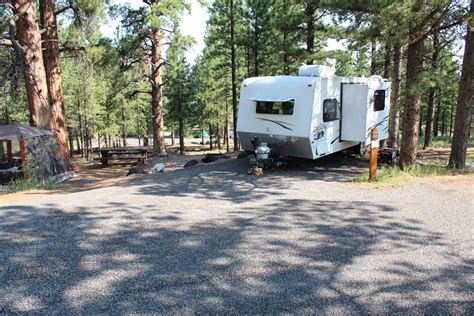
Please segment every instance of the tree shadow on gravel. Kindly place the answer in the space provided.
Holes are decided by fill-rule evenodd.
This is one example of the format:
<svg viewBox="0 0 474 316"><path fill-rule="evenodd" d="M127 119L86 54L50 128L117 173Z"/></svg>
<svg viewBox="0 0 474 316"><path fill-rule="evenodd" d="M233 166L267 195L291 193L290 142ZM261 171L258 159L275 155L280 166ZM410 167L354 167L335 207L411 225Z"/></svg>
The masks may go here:
<svg viewBox="0 0 474 316"><path fill-rule="evenodd" d="M101 208L76 208L66 212L51 204L42 208L20 206L0 207L0 312L71 313L133 313L174 312L271 313L275 312L318 313L454 312L469 313L470 304L472 262L455 254L438 250L450 247L440 234L423 228L421 223L395 217L393 208L362 202L352 203L295 199L277 199L271 203L257 208L242 208L227 212L225 217L204 221L190 221L166 210L144 210L125 203L111 203ZM435 249L450 262L434 269L423 267L422 263L406 255L425 249ZM451 294L441 299L434 289L442 285Z"/></svg>
<svg viewBox="0 0 474 316"><path fill-rule="evenodd" d="M288 166L266 170L263 176L254 176L246 174L249 167L247 159L221 161L205 165L201 165L164 174L158 174L152 177L140 176L121 187L136 185L140 194L149 195L172 196L176 197L183 196L191 196L206 199L221 199L239 203L243 200L258 199L269 194L277 196L288 194L280 191L288 188L292 183L303 180L338 182L347 182L363 172L366 162L358 159L336 155L332 155L315 161L304 159L293 159Z"/></svg>

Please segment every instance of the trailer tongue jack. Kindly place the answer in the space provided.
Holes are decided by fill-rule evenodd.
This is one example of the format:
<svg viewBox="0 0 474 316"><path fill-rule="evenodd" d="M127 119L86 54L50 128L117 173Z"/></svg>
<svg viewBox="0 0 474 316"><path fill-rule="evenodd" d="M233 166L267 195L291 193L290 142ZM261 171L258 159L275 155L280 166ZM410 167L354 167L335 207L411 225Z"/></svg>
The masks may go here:
<svg viewBox="0 0 474 316"><path fill-rule="evenodd" d="M276 152L272 152L272 149L264 142L260 143L259 139L255 136L251 141L254 148L254 155L250 157L250 169L248 170L248 174L253 175L263 175L263 170L273 167L279 167L287 164L287 163L275 157Z"/></svg>

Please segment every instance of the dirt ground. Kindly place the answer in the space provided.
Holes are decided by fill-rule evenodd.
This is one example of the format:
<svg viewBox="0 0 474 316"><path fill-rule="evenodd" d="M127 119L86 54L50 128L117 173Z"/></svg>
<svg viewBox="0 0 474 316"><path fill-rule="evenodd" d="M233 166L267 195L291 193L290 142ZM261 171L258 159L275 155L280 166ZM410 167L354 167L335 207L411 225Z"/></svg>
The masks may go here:
<svg viewBox="0 0 474 316"><path fill-rule="evenodd" d="M423 162L434 163L448 163L451 147L450 145L442 145L444 146L434 148L430 148L425 150L419 150L417 154L418 159ZM474 146L469 146L467 152L467 162L474 162Z"/></svg>
<svg viewBox="0 0 474 316"><path fill-rule="evenodd" d="M19 202L35 199L46 195L55 194L65 194L85 191L108 187L115 185L121 185L134 179L134 177L126 177L128 170L133 165L112 165L104 167L98 162L91 159L89 162L85 161L76 163L77 172L77 176L68 180L62 185L56 189L50 190L34 190L0 195L0 205L8 205ZM187 144L185 155L181 156L177 154L178 146L168 146L168 156L164 157L153 157L148 160L147 164L140 166L146 171L150 172L153 166L157 163L164 163L166 167L165 172L168 173L183 168L184 164L193 159L200 161L208 153L222 153L230 157L236 157L238 153L234 152L226 153L225 149L209 151L208 146L204 146L193 144ZM420 163L429 164L447 163L450 152L450 147L449 145L441 147L418 151L418 159ZM472 178L465 179L461 176L457 177L438 177L440 182L441 181L450 183L454 181L461 182L466 181L469 187L472 183ZM474 161L474 146L468 147L468 161ZM315 171L329 171L324 166L313 168ZM304 163L299 166L305 168Z"/></svg>
<svg viewBox="0 0 474 316"><path fill-rule="evenodd" d="M92 160L99 155L95 154L87 161L78 161L74 164L77 169L76 176L66 181L56 189L48 190L34 190L5 194L0 194L0 206L33 199L52 194L65 194L85 191L108 187L114 185L121 185L133 179L134 177L127 177L127 171L135 165L111 165L104 168L100 162ZM146 165L137 165L149 173L156 163L165 163L165 174L182 168L189 161L195 159L202 163L201 160L207 153L222 153L229 157L236 157L238 153L226 153L225 150L209 150L207 146L202 146L194 144L187 144L185 151L185 155L181 156L177 153L178 149L176 145L167 147L168 155L164 157L150 157Z"/></svg>

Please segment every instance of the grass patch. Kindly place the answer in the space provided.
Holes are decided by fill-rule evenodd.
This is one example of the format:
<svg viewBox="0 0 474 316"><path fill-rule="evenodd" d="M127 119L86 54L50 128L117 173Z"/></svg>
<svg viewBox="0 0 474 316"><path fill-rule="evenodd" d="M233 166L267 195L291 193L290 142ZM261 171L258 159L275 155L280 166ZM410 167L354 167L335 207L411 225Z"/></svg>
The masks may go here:
<svg viewBox="0 0 474 316"><path fill-rule="evenodd" d="M418 165L413 167L405 168L405 170L400 170L398 166L394 165L395 166L382 166L377 171L377 177L375 181L368 182L368 171L355 178L353 182L360 183L373 183L384 186L399 186L412 183L416 183L428 177L447 176L464 175L468 174L473 175L474 171L470 168L466 168L462 171L456 170L449 168L444 165L428 165L430 166Z"/></svg>
<svg viewBox="0 0 474 316"><path fill-rule="evenodd" d="M31 190L49 190L57 188L60 184L52 177L42 180L38 180L33 178L29 179L18 179L14 180L9 184L4 186L0 186L0 193L12 193Z"/></svg>

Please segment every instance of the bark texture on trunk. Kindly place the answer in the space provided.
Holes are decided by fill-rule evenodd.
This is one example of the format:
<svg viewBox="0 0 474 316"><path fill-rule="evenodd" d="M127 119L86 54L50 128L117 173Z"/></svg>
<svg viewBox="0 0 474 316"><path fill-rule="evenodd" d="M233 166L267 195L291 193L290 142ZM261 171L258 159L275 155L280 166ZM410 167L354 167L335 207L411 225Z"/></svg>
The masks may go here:
<svg viewBox="0 0 474 316"><path fill-rule="evenodd" d="M51 105L52 119L52 126L58 133L58 138L65 146L67 143L68 135L65 114L65 108L62 83L59 42L57 26L57 20L55 14L55 0L40 0L40 15L42 28L45 30L43 34L43 56L46 76L46 80L48 88Z"/></svg>
<svg viewBox="0 0 474 316"><path fill-rule="evenodd" d="M179 134L179 149L180 155L184 155L184 119L181 114L179 120L179 126L178 130Z"/></svg>
<svg viewBox="0 0 474 316"><path fill-rule="evenodd" d="M233 121L234 143L234 151L238 151L240 146L239 145L237 137L236 138L237 132L237 110L238 112L237 103L237 76L236 55L235 32L235 15L234 0L230 0L230 11L231 19L230 23L231 51L231 64L232 98Z"/></svg>
<svg viewBox="0 0 474 316"><path fill-rule="evenodd" d="M453 139L449 163L450 166L460 169L464 168L466 160L467 147L469 138L470 128L472 117L472 111L474 100L473 96L474 88L474 5L474 1L471 1L470 11L471 19L468 24L467 29L466 40L461 79L459 87L459 94L454 126Z"/></svg>
<svg viewBox="0 0 474 316"><path fill-rule="evenodd" d="M422 71L424 43L424 39L418 31L410 30L409 41L407 54L406 87L404 105L403 127L401 148L400 153L400 166L402 169L406 166L415 165L419 133L419 126L421 99L421 95L419 87L422 76Z"/></svg>
<svg viewBox="0 0 474 316"><path fill-rule="evenodd" d="M398 147L399 120L400 86L401 79L400 75L402 59L401 53L401 49L402 45L399 41L398 43L394 44L393 51L393 64L391 76L392 81L391 84L391 90L390 103L391 105L389 117L389 125L387 145L389 147Z"/></svg>
<svg viewBox="0 0 474 316"><path fill-rule="evenodd" d="M391 59L392 55L391 56L392 51L392 48L390 44L388 43L385 44L384 53L384 63L383 78L389 78L390 74Z"/></svg>
<svg viewBox="0 0 474 316"><path fill-rule="evenodd" d="M20 44L24 49L23 53L25 69L24 75L30 116L30 125L50 130L52 129L51 110L48 95L48 91L41 44L41 37L38 25L36 21L36 2L33 0L13 0L12 3L14 14L18 17L15 22L16 26L16 35Z"/></svg>
<svg viewBox="0 0 474 316"><path fill-rule="evenodd" d="M162 67L163 63L162 57L161 34L159 28L151 31L152 52L151 61L152 65L151 70L152 74L150 79L152 87L152 114L153 136L153 155L166 155L164 132L163 105Z"/></svg>
<svg viewBox="0 0 474 316"><path fill-rule="evenodd" d="M427 112L425 132L424 143L424 149L432 146L433 133L434 123L435 109L437 94L437 87L430 87L429 91ZM436 28L433 33L433 52L431 62L431 72L436 73L438 66L439 52L440 54L439 47L439 32Z"/></svg>

